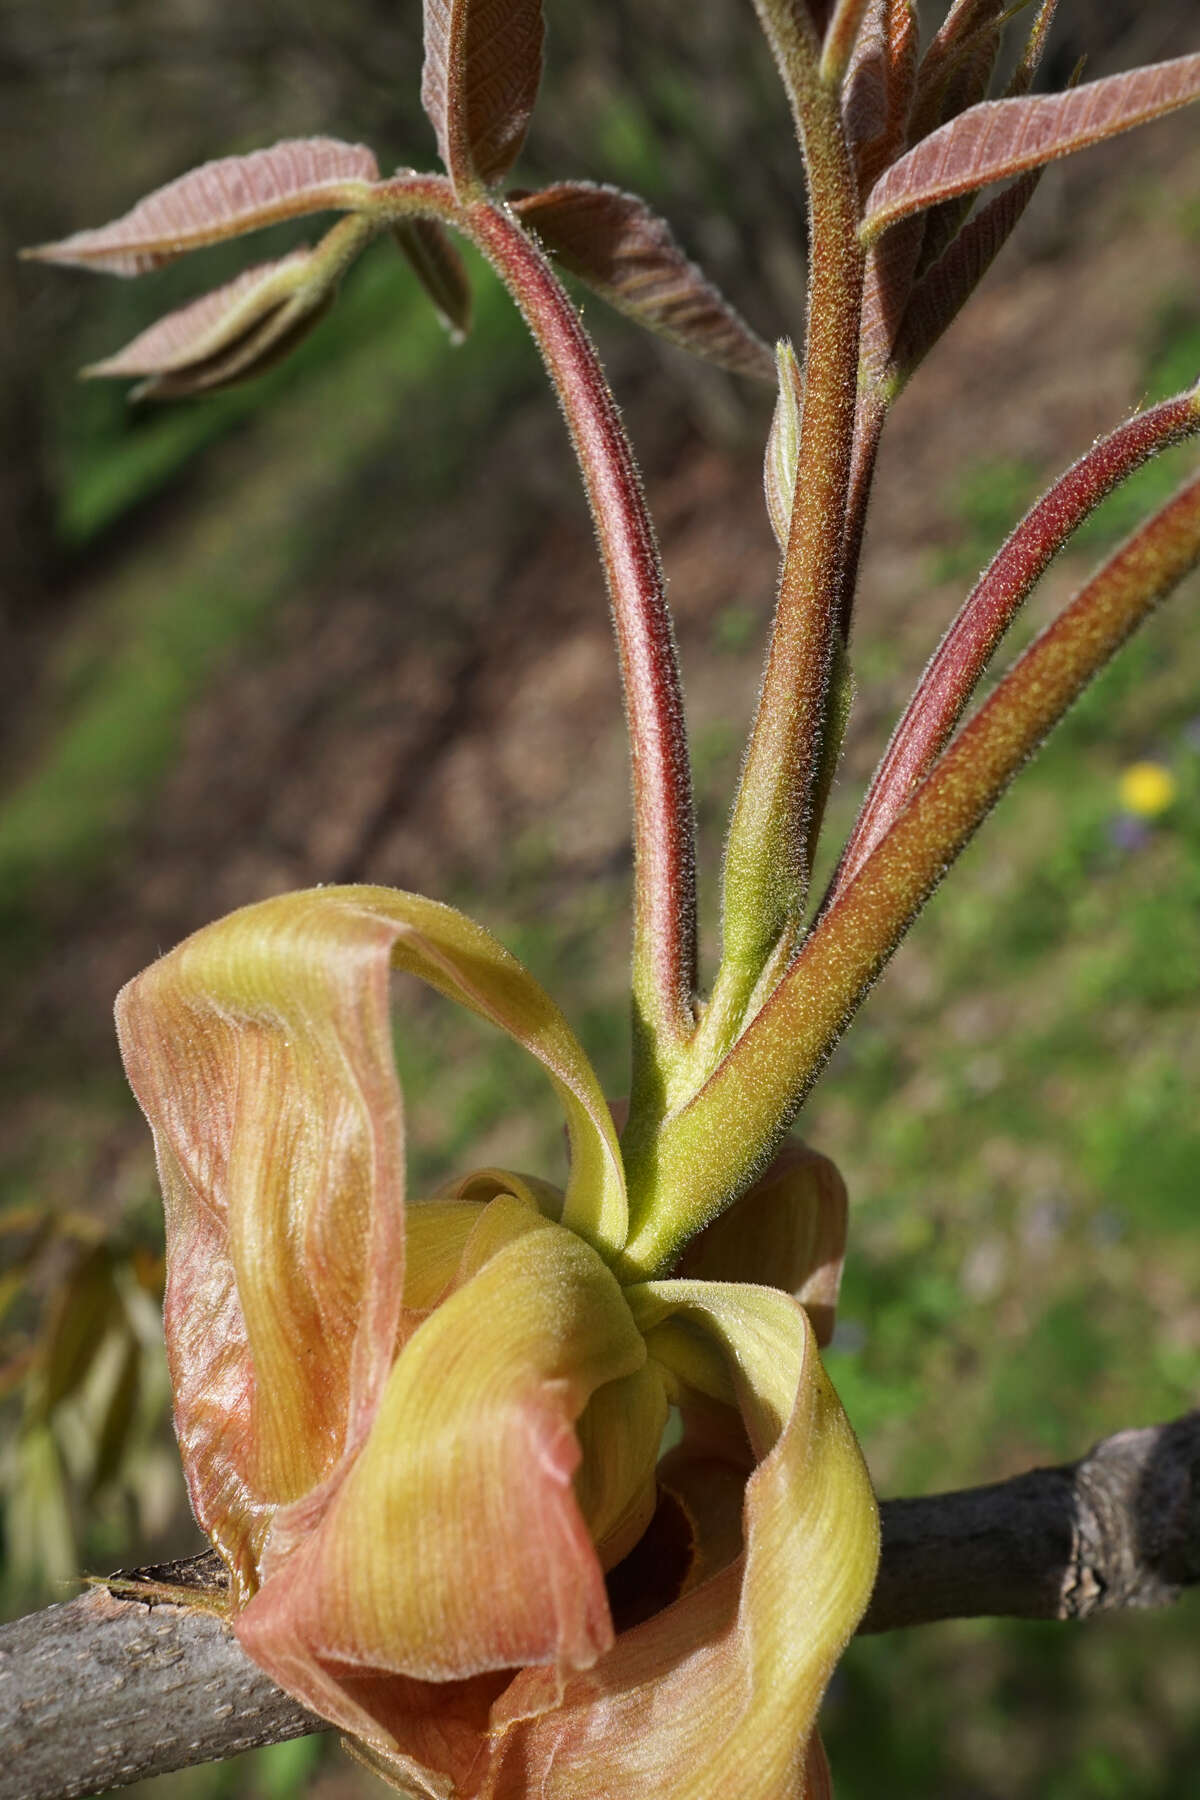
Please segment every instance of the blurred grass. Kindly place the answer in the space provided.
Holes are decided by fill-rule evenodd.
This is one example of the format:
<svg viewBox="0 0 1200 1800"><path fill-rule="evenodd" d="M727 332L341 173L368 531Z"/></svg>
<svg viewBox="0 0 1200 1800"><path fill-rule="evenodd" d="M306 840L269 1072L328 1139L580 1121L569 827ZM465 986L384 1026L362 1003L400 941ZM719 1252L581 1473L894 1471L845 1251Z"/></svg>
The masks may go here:
<svg viewBox="0 0 1200 1800"><path fill-rule="evenodd" d="M949 506L961 529L931 557L931 576L936 583L973 581L1055 471L1038 469L1023 459L984 457L958 473L948 491ZM1149 406L1200 383L1200 306L1193 295L1168 294L1159 301L1142 343L1144 374L1138 406ZM1186 443L1151 460L1103 501L1075 535L1071 552L1099 554L1130 533L1170 496L1194 463L1194 449Z"/></svg>
<svg viewBox="0 0 1200 1800"><path fill-rule="evenodd" d="M1200 1361L1200 1241L1196 1229L1200 1135L1195 1099L1200 1073L1200 654L1194 577L1095 684L992 817L919 924L812 1100L803 1129L840 1161L859 1206L836 1343L826 1359L885 1493L955 1486L1076 1455L1117 1424L1162 1420L1196 1405ZM1081 1629L980 1621L852 1644L827 1704L827 1740L842 1800L868 1800L886 1768L889 1794L1034 1800L1185 1800L1194 1793L1200 1714L1186 1671L1194 1664L1197 1600L1190 1596L1172 1617L1109 1619ZM957 484L961 538L937 559L936 577L973 575L1036 492L1025 465L982 463ZM1169 494L1196 458L1191 445L1156 461L1099 509L1070 552L1080 573ZM1148 400L1194 382L1200 361L1200 324L1194 306L1167 305L1147 358ZM1163 766L1177 783L1174 804L1150 826L1121 814L1120 772L1142 756Z"/></svg>

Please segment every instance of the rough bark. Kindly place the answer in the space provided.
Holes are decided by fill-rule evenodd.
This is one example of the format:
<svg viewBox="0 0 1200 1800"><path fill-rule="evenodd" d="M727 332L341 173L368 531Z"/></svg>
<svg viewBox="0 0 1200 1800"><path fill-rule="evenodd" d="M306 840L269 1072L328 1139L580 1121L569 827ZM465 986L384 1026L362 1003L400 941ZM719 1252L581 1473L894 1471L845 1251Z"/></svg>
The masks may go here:
<svg viewBox="0 0 1200 1800"><path fill-rule="evenodd" d="M950 1618L1002 1616L1049 1620L1081 1619L1101 1610L1159 1606L1175 1599L1183 1587L1200 1582L1200 1411L1163 1426L1123 1431L1103 1441L1078 1463L1032 1471L999 1484L927 1497L886 1501L883 1506L883 1555L875 1592L860 1631L877 1632Z"/></svg>
<svg viewBox="0 0 1200 1800"><path fill-rule="evenodd" d="M69 1800L160 1773L326 1728L251 1664L218 1614L162 1599L153 1584L195 1589L210 1601L221 1593L220 1564L210 1552L121 1580L144 1582L143 1598L97 1586L79 1598L0 1628L0 1800ZM951 1618L993 1616L1079 1620L1101 1610L1162 1605L1200 1578L1200 1415L1199 1411L1165 1426L1119 1432L1075 1464L1035 1471L987 1487L883 1504L883 1558L875 1595L860 1630L878 1632Z"/></svg>

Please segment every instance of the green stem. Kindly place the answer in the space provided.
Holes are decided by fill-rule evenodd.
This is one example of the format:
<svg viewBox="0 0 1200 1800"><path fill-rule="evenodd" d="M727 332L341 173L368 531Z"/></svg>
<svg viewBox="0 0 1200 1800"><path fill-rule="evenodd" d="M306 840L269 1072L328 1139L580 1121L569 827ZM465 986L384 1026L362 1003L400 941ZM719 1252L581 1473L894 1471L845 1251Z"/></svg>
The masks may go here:
<svg viewBox="0 0 1200 1800"><path fill-rule="evenodd" d="M420 183L425 208L466 234L494 266L522 312L541 353L568 425L593 517L611 601L631 739L634 808L635 902L633 981L635 1036L633 1111L643 1118L659 1112L666 1081L693 1029L696 968L696 925L693 798L678 664L659 557L636 463L601 365L575 308L538 246L503 205L483 199L461 207L441 177ZM406 181L402 197L411 211L412 181Z"/></svg>
<svg viewBox="0 0 1200 1800"><path fill-rule="evenodd" d="M808 882L808 828L826 724L829 677L836 633L847 497L854 436L859 323L865 259L857 237L858 212L854 177L835 93L823 83L794 11L759 6L787 81L801 138L808 178L810 225L810 282L805 365L805 393L795 495L763 685L737 793L725 857L723 904L723 957L712 1000L712 1015L736 1027L765 966L781 941L797 930ZM793 23L789 34L781 29L780 11Z"/></svg>
<svg viewBox="0 0 1200 1800"><path fill-rule="evenodd" d="M766 1160L871 986L921 907L1008 784L1085 687L1163 597L1200 563L1200 482L1198 475L1116 552L1020 658L971 720L961 728L886 833L811 932L800 954L737 1044L697 1096L663 1125L655 1174L655 1208L647 1208L631 1178L630 1197L641 1225L626 1247L626 1261L651 1271L669 1268L683 1242L741 1192Z"/></svg>

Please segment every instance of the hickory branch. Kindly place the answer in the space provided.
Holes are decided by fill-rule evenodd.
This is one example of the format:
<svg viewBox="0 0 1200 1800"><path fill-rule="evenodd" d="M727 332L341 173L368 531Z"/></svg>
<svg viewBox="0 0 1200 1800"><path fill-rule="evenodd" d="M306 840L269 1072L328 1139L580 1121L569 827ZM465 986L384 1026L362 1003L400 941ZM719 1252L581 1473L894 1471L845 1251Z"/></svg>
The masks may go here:
<svg viewBox="0 0 1200 1800"><path fill-rule="evenodd" d="M328 1728L254 1666L211 1605L221 1594L222 1565L212 1552L120 1579L72 1600L0 1628L0 1736L9 1751L0 1774L0 1800L65 1800ZM986 1487L883 1503L883 1556L874 1596L859 1631L880 1632L951 1618L1001 1616L1048 1620L1082 1619L1102 1610L1162 1605L1200 1581L1200 1415L1199 1410L1163 1426L1126 1430L1104 1440L1077 1463L1035 1470ZM140 1580L148 1587L192 1587L209 1603L204 1608L136 1598L127 1589Z"/></svg>

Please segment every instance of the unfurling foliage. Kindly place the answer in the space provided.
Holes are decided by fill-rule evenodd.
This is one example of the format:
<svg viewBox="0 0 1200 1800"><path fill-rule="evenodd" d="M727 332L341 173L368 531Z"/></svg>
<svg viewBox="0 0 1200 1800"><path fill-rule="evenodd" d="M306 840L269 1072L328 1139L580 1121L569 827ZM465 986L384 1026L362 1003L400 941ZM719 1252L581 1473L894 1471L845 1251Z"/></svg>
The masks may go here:
<svg viewBox="0 0 1200 1800"><path fill-rule="evenodd" d="M1032 91L1056 6L1036 8L1005 92L992 93L1005 28L1025 10L996 0L957 0L922 53L912 0L756 0L797 128L809 193L809 307L771 354L640 196L572 179L504 191L532 125L545 48L540 0L426 0L423 96L445 173L381 175L370 150L319 138L210 163L143 200L123 218L32 254L126 276L285 218L340 213L321 238L177 310L88 373L137 377L150 398L207 391L256 373L320 322L350 264L378 237L399 246L452 333L470 329L471 288L456 236L482 251L523 311L563 410L590 503L613 612L632 749L635 878L630 1103L610 1111L583 1050L556 1005L487 931L446 906L385 888L334 887L267 899L196 933L127 986L117 1008L125 1069L154 1131L167 1214L166 1330L179 1438L194 1512L232 1574L232 1627L249 1653L403 1792L426 1795L785 1800L831 1791L815 1720L826 1680L869 1598L879 1548L874 1500L855 1440L819 1359L832 1328L846 1234L846 1189L826 1157L785 1137L806 1093L905 930L1009 781L1130 632L1200 559L1200 479L1194 477L1103 564L969 717L987 661L1051 560L1105 496L1148 458L1200 429L1196 388L1133 417L1090 448L1025 516L969 594L902 716L824 896L812 888L818 840L854 689L850 638L862 534L878 444L891 403L982 278L1025 210L1042 166L1200 97L1200 55L1045 94ZM778 601L722 869L722 950L709 980L699 971L693 806L679 672L652 522L614 400L559 269L650 330L725 369L778 387L763 479L780 555ZM393 1062L388 975L409 972L506 1033L541 1063L562 1103L572 1154L566 1187L485 1167L420 1200L405 1196L403 1104Z"/></svg>

